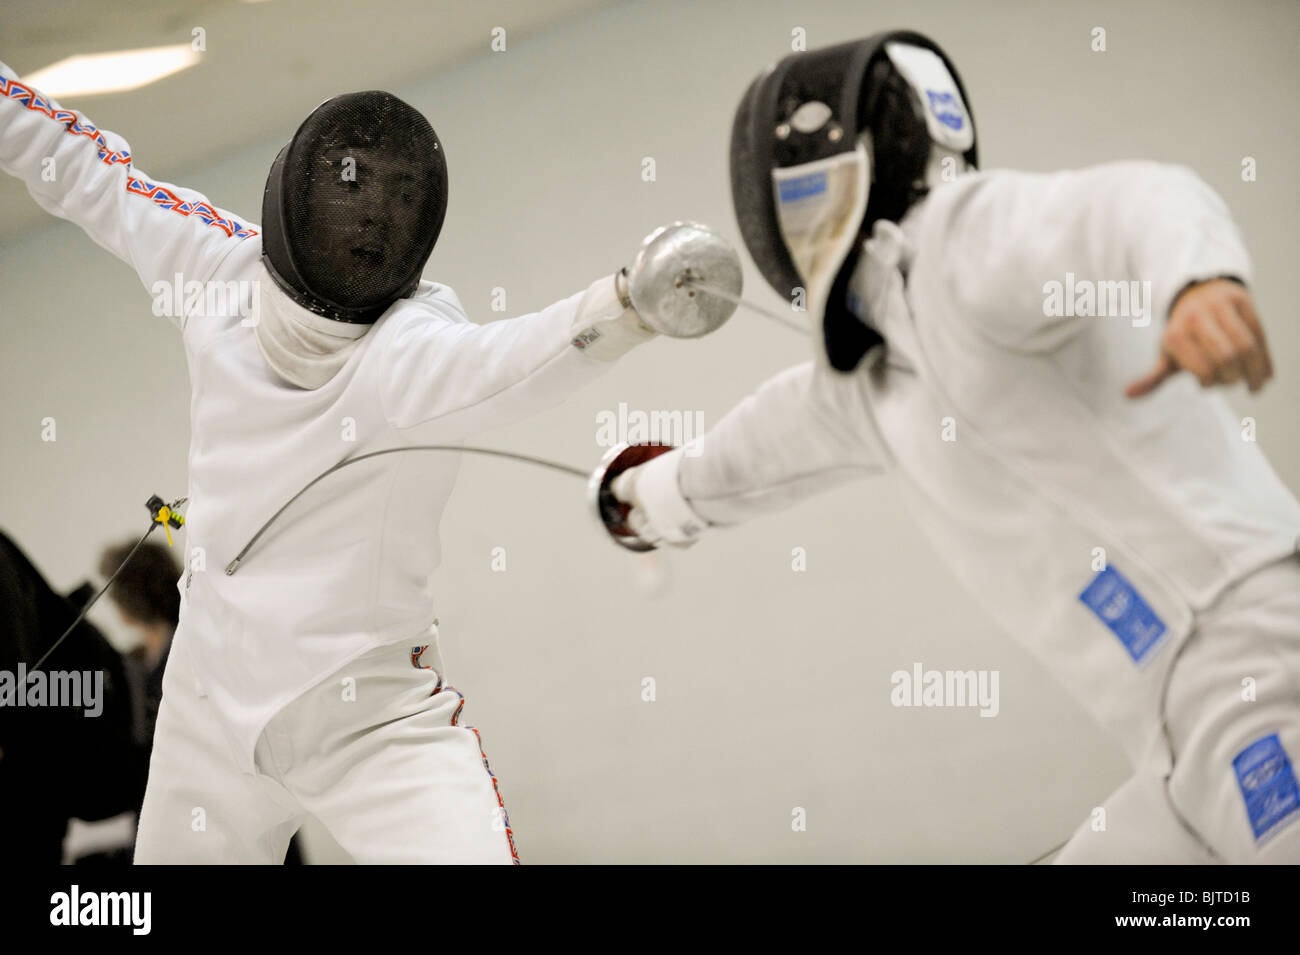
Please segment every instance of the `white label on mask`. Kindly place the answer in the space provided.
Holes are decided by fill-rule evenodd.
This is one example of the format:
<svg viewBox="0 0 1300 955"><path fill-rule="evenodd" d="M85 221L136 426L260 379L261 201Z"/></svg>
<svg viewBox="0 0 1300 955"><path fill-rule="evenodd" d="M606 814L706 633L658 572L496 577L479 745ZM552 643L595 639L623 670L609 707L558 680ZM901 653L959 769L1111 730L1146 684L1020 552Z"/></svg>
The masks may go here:
<svg viewBox="0 0 1300 955"><path fill-rule="evenodd" d="M773 170L772 174L777 215L782 236L800 275L806 283L810 310L827 295L834 278L857 238L866 207L869 181L867 152L860 141L855 150L798 166Z"/></svg>
<svg viewBox="0 0 1300 955"><path fill-rule="evenodd" d="M934 141L958 152L965 152L972 147L974 140L973 125L954 78L941 58L932 50L901 43L886 44L886 51L894 65L917 93L923 106L928 130Z"/></svg>

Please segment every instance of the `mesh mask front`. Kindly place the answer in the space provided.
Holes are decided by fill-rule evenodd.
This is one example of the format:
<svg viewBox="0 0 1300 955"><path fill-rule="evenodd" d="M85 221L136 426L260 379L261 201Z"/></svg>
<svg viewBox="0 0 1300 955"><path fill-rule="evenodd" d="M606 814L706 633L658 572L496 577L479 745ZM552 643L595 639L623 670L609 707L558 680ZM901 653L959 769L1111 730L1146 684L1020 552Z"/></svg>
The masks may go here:
<svg viewBox="0 0 1300 955"><path fill-rule="evenodd" d="M433 128L421 113L388 92L370 91L336 96L312 112L277 157L268 180L263 205L263 259L276 282L298 305L341 322L372 323L396 300L413 292L438 236L447 210L447 174L444 152Z"/></svg>

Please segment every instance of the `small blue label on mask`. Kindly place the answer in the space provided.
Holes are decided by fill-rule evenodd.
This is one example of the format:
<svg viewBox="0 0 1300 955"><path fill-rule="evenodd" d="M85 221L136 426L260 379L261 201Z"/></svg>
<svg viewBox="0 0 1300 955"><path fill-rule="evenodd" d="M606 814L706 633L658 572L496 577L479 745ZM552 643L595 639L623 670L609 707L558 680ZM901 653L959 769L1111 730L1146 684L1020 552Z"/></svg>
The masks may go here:
<svg viewBox="0 0 1300 955"><path fill-rule="evenodd" d="M789 202L826 192L828 184L827 174L823 171L784 180L779 183L779 197L781 202Z"/></svg>
<svg viewBox="0 0 1300 955"><path fill-rule="evenodd" d="M926 89L926 93L931 111L936 118L942 123L955 131L960 132L964 125L964 116L956 96L951 93Z"/></svg>
<svg viewBox="0 0 1300 955"><path fill-rule="evenodd" d="M1112 567L1101 570L1078 598L1115 634L1136 663L1141 663L1159 643L1167 628L1127 579Z"/></svg>
<svg viewBox="0 0 1300 955"><path fill-rule="evenodd" d="M1300 812L1300 790L1292 764L1276 732L1251 744L1234 758L1233 765L1250 824L1256 840L1260 840Z"/></svg>

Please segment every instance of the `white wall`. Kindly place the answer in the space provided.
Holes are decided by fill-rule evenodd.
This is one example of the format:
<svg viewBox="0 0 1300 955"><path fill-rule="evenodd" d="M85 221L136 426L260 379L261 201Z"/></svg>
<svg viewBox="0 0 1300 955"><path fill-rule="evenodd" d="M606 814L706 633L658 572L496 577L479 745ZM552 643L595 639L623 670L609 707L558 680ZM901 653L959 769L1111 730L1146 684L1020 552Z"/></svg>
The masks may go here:
<svg viewBox="0 0 1300 955"><path fill-rule="evenodd" d="M911 523L889 478L841 490L759 523L716 535L689 552L656 556L657 571L612 548L588 519L578 481L501 462L469 459L443 526L447 561L438 576L445 656L496 770L525 861L1026 861L1061 839L1126 775L1118 751L1025 653L976 609ZM447 147L451 173L451 211L426 275L453 285L476 320L491 320L490 289L507 289L511 315L534 309L623 264L648 229L687 216L735 236L725 166L733 105L756 70L787 51L792 27L805 27L812 47L895 26L913 26L946 44L971 91L985 165L1043 170L1142 156L1189 164L1226 197L1257 261L1257 299L1270 332L1279 377L1259 399L1233 392L1234 406L1258 418L1261 442L1287 483L1300 488L1299 341L1292 304L1297 212L1294 38L1300 11L1285 3L1093 5L986 3L658 3L624 3L396 92L426 111ZM61 587L79 580L105 540L142 531L148 494L179 495L185 489L188 387L181 348L129 270L63 223L0 245L2 499L0 521ZM484 439L486 443L586 466L596 460L595 415L606 408L701 410L710 424L768 375L802 358L807 346L788 331L743 312L711 339L647 346L558 410ZM892 709L888 674L912 665L1000 670L1002 711L994 720L969 711ZM256 219L265 171L280 143L263 141L201 170L143 169L204 190L216 203ZM747 265L747 294L771 305L774 296ZM1242 183L1238 168L1244 155L1257 157L1259 181ZM1107 28L1109 52L1088 51L1093 26ZM808 549L808 572L790 572L792 547ZM40 420L57 418L58 442L40 442ZM792 807L808 809L808 832L791 832ZM490 550L506 547L508 572L490 571ZM658 701L641 702L641 679L656 678ZM657 160L657 182L640 180L644 156ZM382 57L382 49L363 39L357 57Z"/></svg>

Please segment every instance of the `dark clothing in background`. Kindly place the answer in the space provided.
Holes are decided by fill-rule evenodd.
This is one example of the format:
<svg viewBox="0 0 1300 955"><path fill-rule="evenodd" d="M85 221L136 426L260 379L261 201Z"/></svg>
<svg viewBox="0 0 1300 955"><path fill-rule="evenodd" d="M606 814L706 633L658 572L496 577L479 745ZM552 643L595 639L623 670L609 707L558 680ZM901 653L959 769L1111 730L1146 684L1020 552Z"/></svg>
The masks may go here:
<svg viewBox="0 0 1300 955"><path fill-rule="evenodd" d="M82 621L40 669L48 675L56 671L102 671L101 714L87 718L85 708L0 705L0 840L6 861L59 865L70 818L97 822L128 812L138 813L143 798L169 647L152 669L141 654L121 655L92 624ZM17 545L0 531L0 668L17 678L19 662L30 668L69 626L96 591L86 584L66 598L56 593ZM80 857L78 864L101 865L131 864L132 848L125 847ZM299 837L292 839L285 864L303 864Z"/></svg>
<svg viewBox="0 0 1300 955"><path fill-rule="evenodd" d="M155 666L150 669L145 651L141 648L126 654L124 658L127 679L131 689L132 707L132 733L140 744L151 749L162 695L162 683L170 648L170 642Z"/></svg>
<svg viewBox="0 0 1300 955"><path fill-rule="evenodd" d="M122 658L95 627L83 621L42 667L42 671L100 671L103 675L100 716L87 717L83 708L54 706L20 707L12 704L0 706L0 836L7 858L19 862L59 864L69 818L98 821L140 807L147 775L149 749L140 745L133 732L131 697ZM86 587L71 601L56 593L13 541L0 532L0 669L17 676L19 662L32 666L73 621L92 593Z"/></svg>

